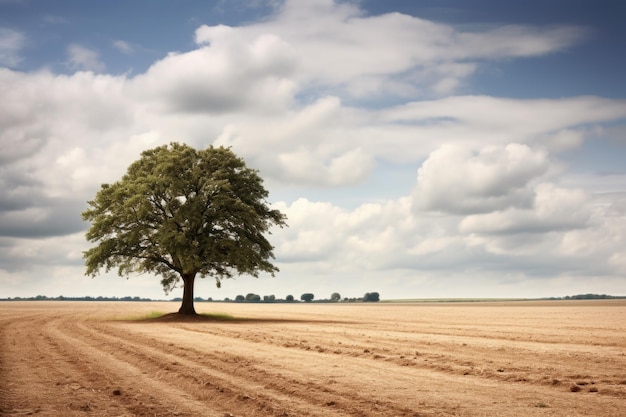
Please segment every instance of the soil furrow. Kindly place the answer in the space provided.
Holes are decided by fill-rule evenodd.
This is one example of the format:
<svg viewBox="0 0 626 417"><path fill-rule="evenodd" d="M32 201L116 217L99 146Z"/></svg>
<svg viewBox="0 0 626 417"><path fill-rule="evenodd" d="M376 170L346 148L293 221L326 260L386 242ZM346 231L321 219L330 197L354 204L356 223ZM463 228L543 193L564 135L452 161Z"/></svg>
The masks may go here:
<svg viewBox="0 0 626 417"><path fill-rule="evenodd" d="M447 383L456 380L456 376L448 377L438 371L434 376L430 370L414 369L399 366L390 368L388 363L366 357L344 357L330 353L320 352L316 350L306 351L297 350L292 352L272 346L266 346L260 343L236 341L240 357L237 361L257 363L263 358L265 368L274 369L282 366L281 372L284 380L287 376L292 387L304 386L312 393L318 391L339 397L339 401L330 400L325 403L333 406L343 406L347 400L360 404L360 409L350 408L351 415L391 415L441 415L450 415L456 406L452 408L440 405L438 401L430 399L430 391L438 396L446 395L436 387L443 382ZM486 383L466 378L465 382L461 380L452 391L474 389L479 386L484 390L502 390L497 383ZM426 407L418 406L414 408L401 407L415 398L415 385L433 387L424 391ZM322 360L326 364L325 369L332 365L331 372L318 372L318 368L310 368L301 364L318 363ZM162 338L185 344L185 334L177 333ZM283 363L273 364L269 359L280 357ZM391 400L386 393L387 388L397 395ZM344 377L361 374L363 378ZM249 373L257 373L260 366L255 366L257 370ZM320 386L318 381L324 381L325 385ZM222 357L226 352L218 352ZM193 333L200 332L197 327ZM229 343L225 340L221 345Z"/></svg>
<svg viewBox="0 0 626 417"><path fill-rule="evenodd" d="M482 305L326 305L302 304L283 305L199 303L196 308L241 319L209 321L129 320L152 311L176 309L171 303L124 303L12 302L0 303L0 415L83 416L329 416L530 416L580 416L611 417L622 415L626 399L626 301L606 303L559 303Z"/></svg>
<svg viewBox="0 0 626 417"><path fill-rule="evenodd" d="M587 374L586 379L600 395L623 396L622 391L609 388L622 383L621 375L610 375L615 366L626 367L626 358L619 349L613 347L566 344L562 343L556 349L542 342L495 342L482 338L461 338L474 343L460 343L457 337L445 337L436 342L429 341L429 336L420 333L408 335L398 332L378 332L377 337L361 328L354 331L348 326L333 326L334 331L307 329L305 340L292 340L275 334L293 334L294 330L284 327L273 333L232 331L232 337L256 343L308 351L329 352L339 355L367 358L392 363L399 366L414 366L430 370L466 376L470 375L502 381L511 381L543 385L558 390L566 390L579 379L578 362L572 362L570 356L575 354L582 362L595 363L592 374ZM179 327L195 332L203 332L216 336L226 336L230 331L207 327L202 330L187 325ZM493 360L481 362L475 360L476 356L483 357L493 355ZM366 343L357 344L359 336L367 339ZM597 358L613 357L611 363ZM543 357L543 361L537 362L538 355ZM545 361L551 365L546 368Z"/></svg>
<svg viewBox="0 0 626 417"><path fill-rule="evenodd" d="M29 321L29 330L15 329L16 324L10 324L8 330L12 336L10 340L3 340L3 357L14 357L19 354L22 358L18 363L6 364L3 378L8 387L9 397L6 402L8 410L3 410L6 415L35 414L45 416L58 416L60 405L64 415L84 415L85 411L93 415L129 415L118 401L107 398L111 392L107 387L92 384L91 375L79 371L77 363L80 359L64 355L54 339L45 332L49 320L32 317ZM50 404L50 398L61 398L61 403ZM29 408L21 407L22 402L32 404Z"/></svg>
<svg viewBox="0 0 626 417"><path fill-rule="evenodd" d="M72 329L72 335L82 332L82 340L89 339L95 348L111 353L142 369L144 373L172 385L187 387L187 394L199 400L221 404L226 414L236 412L242 415L255 415L261 411L265 415L313 415L306 411L311 409L310 402L303 402L299 405L296 398L288 397L289 393L278 391L272 392L265 379L239 359L222 353L218 355L193 349L182 348L175 345L142 338L130 333L119 335L120 331L101 324L93 328L87 324L83 324L80 330ZM291 414L275 404L288 401ZM253 392L254 386L263 388L263 393Z"/></svg>
<svg viewBox="0 0 626 417"><path fill-rule="evenodd" d="M286 376L281 370L279 365L254 361L249 357L231 354L224 351L197 350L172 344L138 339L135 333L119 335L120 331L101 324L92 329L82 326L84 330L92 332L90 338L107 339L108 345L136 356L136 360L141 362L142 369L150 369L147 363L152 362L152 367L156 372L164 362L175 366L167 366L169 378L187 379L198 385L210 386L219 392L220 399L220 403L244 399L250 406L246 411L245 416L261 410L266 415L320 415L312 410L321 405L333 408L333 415L347 415L368 414L374 406L378 415L411 416L416 415L415 411L384 401L373 401L368 397L360 395L355 390L348 399L345 392L338 392L332 388L303 380L301 371L296 374L296 378ZM346 409L342 404L351 404Z"/></svg>
<svg viewBox="0 0 626 417"><path fill-rule="evenodd" d="M66 358L73 359L73 365L84 375L83 379L95 385L92 390L105 391L109 395L118 397L131 414L137 416L196 416L200 415L213 416L223 416L223 411L220 407L216 410L209 404L202 404L191 401L188 394L177 387L146 376L143 371L125 360L91 345L88 340L74 334L70 331L73 327L70 321L58 321L46 329ZM116 381L125 381L120 384Z"/></svg>

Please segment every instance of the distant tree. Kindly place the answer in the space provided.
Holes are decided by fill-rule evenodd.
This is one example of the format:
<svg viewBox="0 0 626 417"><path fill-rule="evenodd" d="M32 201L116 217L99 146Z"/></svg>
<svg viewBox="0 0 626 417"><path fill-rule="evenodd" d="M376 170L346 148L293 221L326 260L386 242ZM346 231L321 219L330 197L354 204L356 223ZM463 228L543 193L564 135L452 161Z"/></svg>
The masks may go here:
<svg viewBox="0 0 626 417"><path fill-rule="evenodd" d="M301 295L300 299L306 302L311 302L314 298L314 294L310 293L305 293Z"/></svg>
<svg viewBox="0 0 626 417"><path fill-rule="evenodd" d="M266 295L263 297L263 301L266 302L270 303L275 302L275 295Z"/></svg>
<svg viewBox="0 0 626 417"><path fill-rule="evenodd" d="M253 293L248 293L245 298L246 302L259 302L261 299L262 298L258 295Z"/></svg>
<svg viewBox="0 0 626 417"><path fill-rule="evenodd" d="M273 248L264 235L272 225L285 225L285 216L277 210L271 210L266 201L268 194L256 170L251 169L229 149L210 147L204 150L197 150L184 144L173 143L142 152L140 159L132 163L121 180L112 184L103 184L93 200L88 202L90 208L82 213L83 219L92 223L85 237L98 245L84 252L87 267L86 275L95 276L103 268L106 272L116 267L120 277L143 272L154 273L162 277L161 284L167 294L182 280L183 284L182 304L179 310L180 314L195 314L193 290L196 277L213 276L219 288L223 279L239 274L248 274L257 277L260 271L273 274L279 270L269 261L273 258Z"/></svg>
<svg viewBox="0 0 626 417"><path fill-rule="evenodd" d="M293 295L287 295L286 297L286 301L289 302L293 302L294 300L294 299Z"/></svg>
<svg viewBox="0 0 626 417"><path fill-rule="evenodd" d="M339 293L335 292L331 294L330 301L335 302L337 302L341 300L341 295Z"/></svg>
<svg viewBox="0 0 626 417"><path fill-rule="evenodd" d="M611 296L606 294L596 294L588 293L586 294L579 294L571 296L566 296L565 299L573 299L577 300L588 299L606 299L615 298Z"/></svg>
<svg viewBox="0 0 626 417"><path fill-rule="evenodd" d="M242 295L238 295L235 297L235 301L238 302L243 302L245 301L245 297Z"/></svg>
<svg viewBox="0 0 626 417"><path fill-rule="evenodd" d="M363 298L363 301L366 302L377 302L380 300L378 292L373 292L369 293L366 293Z"/></svg>

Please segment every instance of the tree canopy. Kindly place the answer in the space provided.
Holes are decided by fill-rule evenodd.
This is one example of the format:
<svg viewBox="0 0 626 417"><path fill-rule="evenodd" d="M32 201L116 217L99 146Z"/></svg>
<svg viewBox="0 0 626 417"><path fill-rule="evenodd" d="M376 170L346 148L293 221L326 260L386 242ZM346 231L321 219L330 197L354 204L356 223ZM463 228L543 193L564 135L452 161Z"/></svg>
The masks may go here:
<svg viewBox="0 0 626 417"><path fill-rule="evenodd" d="M365 294L363 298L363 301L368 302L377 302L380 300L380 296L378 292L369 292Z"/></svg>
<svg viewBox="0 0 626 417"><path fill-rule="evenodd" d="M195 314L193 303L193 289L195 277L214 276L218 288L223 279L240 274L249 274L257 278L260 271L275 274L278 270L270 261L274 259L273 247L264 236L273 225L284 226L286 218L280 211L271 209L266 200L268 193L258 172L250 168L228 148L214 147L198 150L184 144L172 143L167 145L144 151L140 159L132 163L121 180L111 184L103 184L93 200L88 202L89 209L82 213L84 220L92 222L85 238L98 244L83 253L87 268L86 275L95 276L102 268L106 271L116 268L120 277L143 272L154 273L161 276L161 283L166 293L172 290L182 279L184 285L183 300L179 313Z"/></svg>

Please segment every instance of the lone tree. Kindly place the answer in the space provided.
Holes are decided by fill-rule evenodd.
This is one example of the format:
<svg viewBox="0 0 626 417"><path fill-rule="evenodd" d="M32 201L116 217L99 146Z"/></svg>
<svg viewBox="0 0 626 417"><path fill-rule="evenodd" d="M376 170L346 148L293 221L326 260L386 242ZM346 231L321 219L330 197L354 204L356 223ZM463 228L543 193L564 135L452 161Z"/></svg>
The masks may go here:
<svg viewBox="0 0 626 417"><path fill-rule="evenodd" d="M120 181L110 184L103 184L93 200L88 202L90 208L82 213L83 219L92 223L85 237L98 245L82 253L87 265L86 275L94 277L101 269L108 271L116 267L119 276L145 272L161 275L164 292L169 293L182 279L183 285L183 296L179 314L194 315L194 282L196 277L214 276L218 289L223 279L232 277L236 274L249 274L257 278L260 271L273 274L279 270L269 261L274 258L273 248L264 235L273 225L284 226L286 218L280 211L270 209L266 201L268 195L256 170L251 169L229 149L221 147L197 150L184 144L172 143L142 152L140 159L134 162Z"/></svg>

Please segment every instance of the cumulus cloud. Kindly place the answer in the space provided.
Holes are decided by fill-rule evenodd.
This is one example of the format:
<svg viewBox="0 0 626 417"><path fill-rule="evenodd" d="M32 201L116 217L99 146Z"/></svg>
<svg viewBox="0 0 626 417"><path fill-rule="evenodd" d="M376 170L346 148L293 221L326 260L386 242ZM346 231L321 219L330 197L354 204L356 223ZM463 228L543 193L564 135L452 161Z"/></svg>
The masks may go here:
<svg viewBox="0 0 626 417"><path fill-rule="evenodd" d="M553 184L543 183L536 186L534 190L533 203L531 207L525 208L514 207L483 214L471 215L465 218L460 224L460 232L465 233L488 234L546 233L553 231L563 230L582 229L586 228L590 217L590 207L587 207L591 197L582 190L559 188Z"/></svg>
<svg viewBox="0 0 626 417"><path fill-rule="evenodd" d="M528 186L532 181L546 173L549 168L549 160L544 152L531 150L528 146L519 144L510 144L504 147L488 147L476 152L457 146L444 146L433 152L418 171L417 186L414 195L415 205L418 210L437 211L446 213L461 214L489 212L514 207L526 207L530 205L532 196Z"/></svg>
<svg viewBox="0 0 626 417"><path fill-rule="evenodd" d="M282 118L254 119L226 126L215 142L216 145L231 146L272 178L282 183L327 186L345 186L361 182L371 173L375 165L374 157L365 140L358 140L354 132L350 132L349 112L342 108L340 100L335 97L322 97L309 105L286 113ZM267 146L271 146L271 152L267 152Z"/></svg>
<svg viewBox="0 0 626 417"><path fill-rule="evenodd" d="M61 236L83 230L85 225L76 214L84 207L82 201L80 204L73 200L67 199L46 199L48 200L40 201L33 205L19 210L6 210L0 211L0 236L13 237L27 237L34 238L38 237Z"/></svg>
<svg viewBox="0 0 626 417"><path fill-rule="evenodd" d="M410 213L410 200L406 198L381 204L377 203L366 203L352 210L344 209L327 202L316 202L301 198L290 204L280 202L275 205L289 217L289 227L275 232L277 243L276 250L283 262L308 262L325 265L329 268L338 268L352 272L367 269L381 269L390 262L390 258L402 258L406 250L406 240L415 230L416 221Z"/></svg>
<svg viewBox="0 0 626 417"><path fill-rule="evenodd" d="M565 254L572 256L590 257L599 253L605 254L605 256L595 258L617 264L621 271L626 271L626 265L621 262L624 258L624 254L620 249L626 240L626 231L620 226L626 219L626 195L623 191L619 193L604 193L593 195L589 204L590 216L587 227L573 229L564 234L559 249Z"/></svg>
<svg viewBox="0 0 626 417"><path fill-rule="evenodd" d="M617 208L614 202L607 206L581 190L561 188L553 184L543 183L536 186L534 204L526 209L509 209L486 214L463 216L425 216L416 214L408 197L382 203L368 203L349 210L331 204L300 199L290 204L280 203L275 206L289 215L290 227L275 232L276 254L285 268L292 264L304 264L317 273L332 277L360 276L364 278L384 270L386 275L403 276L402 287L417 285L425 292L425 286L437 286L462 270L465 280L478 280L494 287L514 287L520 281L532 282L534 286L556 285L555 280L567 280L573 286L580 286L588 276L617 277L626 272L622 247L626 242L626 235L619 225L626 216L625 204ZM458 296L467 295L468 287L461 285L465 292L454 293ZM403 271L412 271L409 277Z"/></svg>
<svg viewBox="0 0 626 417"><path fill-rule="evenodd" d="M535 56L561 50L576 43L584 37L585 30L575 27L540 28L524 26L497 27L480 32L464 32L445 24L436 23L399 13L392 13L376 16L367 16L357 5L323 0L285 1L273 16L263 22L236 29L238 35L250 38L269 31L295 46L301 70L299 77L303 82L324 86L345 87L345 92L362 96L364 91L379 95L389 84L387 76L392 75L396 78L395 83L405 87L394 89L399 94L449 93L474 72L476 63L488 59ZM203 26L196 31L196 40L201 43L214 41L216 30L223 36L226 31L220 27Z"/></svg>
<svg viewBox="0 0 626 417"><path fill-rule="evenodd" d="M351 274L381 271L413 270L415 274L412 279L418 281L420 276L433 276L438 271L466 270L473 277L489 274L499 274L502 278L514 271L518 278L530 277L583 276L588 273L615 276L624 273L622 244L626 243L625 236L617 226L626 213L623 209L607 219L605 209L600 209L589 195L579 190L563 189L550 184L542 184L537 187L534 205L524 211L517 209L464 217L436 216L418 216L411 208L411 198L404 198L384 203L367 203L350 210L340 208L332 204L300 199L291 204L281 203L276 206L289 215L290 227L276 232L277 256L285 263L305 262L330 274L336 274L338 270ZM603 226L599 229L591 226L598 222ZM602 232L609 240L603 242Z"/></svg>
<svg viewBox="0 0 626 417"><path fill-rule="evenodd" d="M20 238L13 241L9 251L8 250L2 260L2 264L10 267L9 270L16 271L34 268L41 264L54 265L82 265L82 253L76 250L77 245L85 238L81 233L74 233L58 237L47 237L43 239ZM6 238L1 241L6 243ZM54 256L50 256L51 252Z"/></svg>
<svg viewBox="0 0 626 417"><path fill-rule="evenodd" d="M291 46L272 35L260 36L248 43L238 37L234 29L221 26L212 30L211 45L182 54L174 53L156 63L145 73L132 80L132 90L138 97L151 103L156 110L166 112L221 113L253 109L267 111L283 108L290 103L294 93L294 83L288 78L294 69Z"/></svg>
<svg viewBox="0 0 626 417"><path fill-rule="evenodd" d="M585 273L612 277L624 272L626 237L621 232L626 210L619 192L600 198L594 190L623 191L623 177L594 177L574 178L561 158L563 152L583 145L605 123L619 123L626 118L626 101L593 97L524 100L472 95L454 96L479 69L484 60L537 56L572 46L584 32L572 27L504 27L471 32L397 13L369 17L354 2L286 1L263 21L240 26L202 26L195 32L197 47L187 52L171 52L141 74L115 76L102 73L105 68L96 52L75 44L68 50L75 74L60 75L45 71L26 73L0 68L0 148L0 229L0 266L13 269L1 280L28 279L28 273L17 271L19 262L53 266L58 273L83 274L77 264L86 244L82 238L80 214L101 183L116 181L142 150L177 140L198 147L228 145L270 181L277 208L288 214L290 227L275 231L272 240L281 269L296 274L311 271L334 284L344 277L381 282L379 277L408 286L442 286L450 276L486 277L496 283L502 277L547 279ZM406 189L391 198L371 176L396 164L409 171ZM333 195L350 194L351 207L322 196L331 187ZM381 186L398 190L399 185L390 183ZM117 43L122 53L129 44ZM306 193L313 189L320 201Z"/></svg>
<svg viewBox="0 0 626 417"><path fill-rule="evenodd" d="M67 47L68 65L73 70L83 70L99 72L103 71L105 68L105 64L100 60L99 53L92 49L77 44L73 44Z"/></svg>

